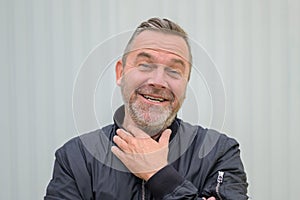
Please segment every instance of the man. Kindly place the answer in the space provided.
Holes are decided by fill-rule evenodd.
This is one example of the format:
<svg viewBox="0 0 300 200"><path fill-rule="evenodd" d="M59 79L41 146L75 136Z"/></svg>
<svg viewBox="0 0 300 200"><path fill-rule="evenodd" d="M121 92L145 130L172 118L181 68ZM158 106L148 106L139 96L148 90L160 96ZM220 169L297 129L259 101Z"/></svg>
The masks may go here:
<svg viewBox="0 0 300 200"><path fill-rule="evenodd" d="M72 139L56 152L56 159L54 168L53 177L48 186L45 199L49 200L54 199L160 199L232 199L237 200L248 199L246 176L240 157L238 144L235 140L217 132L197 126L193 126L175 117L185 98L186 87L190 76L192 56L186 33L176 24L166 19L152 18L142 24L136 29L125 50L123 57L116 64L116 80L121 89L124 105L117 110L114 116L114 124L88 134Z"/></svg>

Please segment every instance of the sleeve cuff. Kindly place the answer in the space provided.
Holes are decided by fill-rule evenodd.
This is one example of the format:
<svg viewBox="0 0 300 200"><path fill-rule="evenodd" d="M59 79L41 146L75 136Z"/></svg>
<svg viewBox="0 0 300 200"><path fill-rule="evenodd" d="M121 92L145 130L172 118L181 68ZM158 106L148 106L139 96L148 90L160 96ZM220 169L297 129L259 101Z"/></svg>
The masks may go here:
<svg viewBox="0 0 300 200"><path fill-rule="evenodd" d="M170 165L167 166L163 168L155 174L147 181L145 186L149 189L156 199L161 199L166 195L173 192L175 188L179 186L184 182L184 178Z"/></svg>

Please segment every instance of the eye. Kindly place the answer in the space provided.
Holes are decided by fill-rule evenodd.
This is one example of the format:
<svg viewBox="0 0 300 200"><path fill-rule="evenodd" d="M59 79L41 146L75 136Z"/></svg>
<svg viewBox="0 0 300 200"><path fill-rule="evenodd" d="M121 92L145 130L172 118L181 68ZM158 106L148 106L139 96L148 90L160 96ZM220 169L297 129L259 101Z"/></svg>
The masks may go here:
<svg viewBox="0 0 300 200"><path fill-rule="evenodd" d="M138 66L139 70L144 71L151 71L153 69L153 65L148 63L142 63L138 64Z"/></svg>
<svg viewBox="0 0 300 200"><path fill-rule="evenodd" d="M169 67L167 67L166 70L167 74L173 78L177 79L181 78L182 74L180 70Z"/></svg>

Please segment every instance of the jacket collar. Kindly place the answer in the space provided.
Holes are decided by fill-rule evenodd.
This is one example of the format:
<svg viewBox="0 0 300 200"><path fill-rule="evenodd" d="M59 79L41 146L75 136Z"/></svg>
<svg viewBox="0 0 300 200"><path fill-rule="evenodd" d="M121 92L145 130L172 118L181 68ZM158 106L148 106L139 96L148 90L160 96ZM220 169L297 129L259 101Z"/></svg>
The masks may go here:
<svg viewBox="0 0 300 200"><path fill-rule="evenodd" d="M124 119L125 113L124 109L125 109L124 105L122 105L115 111L114 116L113 118L115 127L115 131L120 128L124 128L122 126ZM168 128L171 129L172 132L170 140L171 139L172 139L177 132L180 125L181 120L176 117L172 123Z"/></svg>

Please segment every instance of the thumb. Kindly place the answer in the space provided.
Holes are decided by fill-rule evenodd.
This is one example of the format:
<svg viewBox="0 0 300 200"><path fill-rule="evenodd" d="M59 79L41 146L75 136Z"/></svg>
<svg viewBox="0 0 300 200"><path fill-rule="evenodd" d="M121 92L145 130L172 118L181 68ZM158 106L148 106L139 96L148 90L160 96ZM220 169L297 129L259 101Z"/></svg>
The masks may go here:
<svg viewBox="0 0 300 200"><path fill-rule="evenodd" d="M163 146L168 145L170 137L172 131L170 129L166 129L165 132L164 130L159 140L159 143L163 145Z"/></svg>

